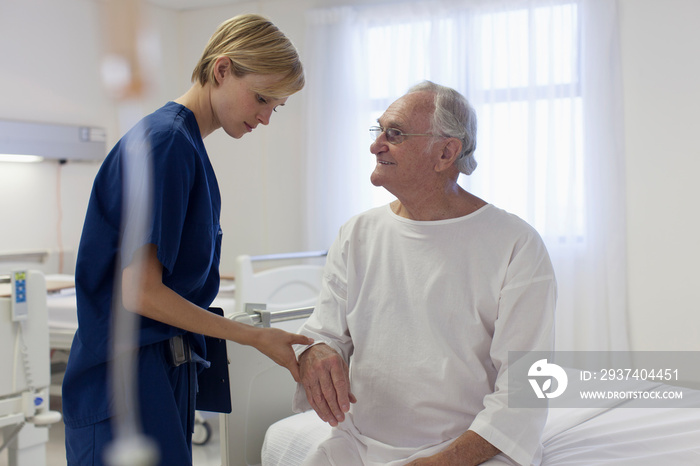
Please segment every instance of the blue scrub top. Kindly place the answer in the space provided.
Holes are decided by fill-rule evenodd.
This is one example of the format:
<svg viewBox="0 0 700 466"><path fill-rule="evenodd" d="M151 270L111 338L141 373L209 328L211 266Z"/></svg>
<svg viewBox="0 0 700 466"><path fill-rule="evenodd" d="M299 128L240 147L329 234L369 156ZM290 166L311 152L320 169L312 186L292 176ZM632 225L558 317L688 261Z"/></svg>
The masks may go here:
<svg viewBox="0 0 700 466"><path fill-rule="evenodd" d="M108 155L97 174L89 202L78 253L76 268L76 289L79 327L73 342L63 385L63 409L66 426L75 428L93 424L112 416L107 384L107 362L110 350L110 323L115 270L121 257L121 268L126 267L134 251L145 244L156 244L159 262L163 265L163 283L186 299L203 308L208 308L218 292L221 239L220 216L221 199L218 184L193 113L181 104L171 102L143 119L122 138ZM130 251L120 250L122 211L122 186L126 148L135 140L145 140L147 144L137 146L135 153L148 157L152 165L152 199L150 223L146 222L145 234L137 238ZM144 346L163 341L186 331L140 316L139 345ZM204 336L191 334L197 354L204 355ZM142 134L145 138L133 139Z"/></svg>

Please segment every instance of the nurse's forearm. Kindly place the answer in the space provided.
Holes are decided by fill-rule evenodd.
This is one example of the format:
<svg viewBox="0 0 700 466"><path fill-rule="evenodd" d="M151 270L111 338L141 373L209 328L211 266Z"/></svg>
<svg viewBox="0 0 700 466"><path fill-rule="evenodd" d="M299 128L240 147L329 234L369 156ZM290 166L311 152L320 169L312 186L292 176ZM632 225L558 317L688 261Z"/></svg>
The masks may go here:
<svg viewBox="0 0 700 466"><path fill-rule="evenodd" d="M155 245L146 245L137 252L133 261L122 272L122 303L127 310L163 323L192 332L233 341L240 344L252 346L280 365L288 369L296 382L300 380L298 364L292 346L296 344L307 345L312 344L314 340L305 336L288 333L280 329L270 328L263 329L236 322L203 309L188 301L162 283L162 266L157 258L157 251Z"/></svg>
<svg viewBox="0 0 700 466"><path fill-rule="evenodd" d="M162 266L157 258L157 250L155 245L150 244L141 248L134 256L134 260L124 270L122 276L122 299L124 307L130 311L149 318L181 329L214 337L228 339L242 344L256 346L256 328L219 316L195 305L182 297L162 283Z"/></svg>

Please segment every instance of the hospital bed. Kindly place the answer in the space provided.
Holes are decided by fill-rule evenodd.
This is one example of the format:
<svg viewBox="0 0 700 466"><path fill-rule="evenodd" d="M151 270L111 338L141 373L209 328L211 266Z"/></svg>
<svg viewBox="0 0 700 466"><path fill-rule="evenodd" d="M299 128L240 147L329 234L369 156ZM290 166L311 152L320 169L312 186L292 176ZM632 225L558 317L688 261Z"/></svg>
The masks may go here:
<svg viewBox="0 0 700 466"><path fill-rule="evenodd" d="M12 272L10 277L0 279L0 356L0 420L0 429L3 435L3 441L0 450L8 449L8 465L13 466L41 466L46 464L46 444L48 440L48 426L60 420L61 414L49 410L49 335L47 323L46 286L42 272L21 270Z"/></svg>
<svg viewBox="0 0 700 466"><path fill-rule="evenodd" d="M323 261L327 251L306 252L237 257L233 279L222 279L219 294L211 306L223 309L225 316L252 325L277 327L295 333L310 313L309 307L314 305L320 289ZM277 397L277 391L284 388L293 392L294 382L286 369L280 367L252 348L227 342L232 408L232 413L219 415L222 466L260 465L260 453L266 428L276 421L291 414L291 396ZM73 276L51 275L52 291L48 296L50 341L52 350L67 354L77 327L76 301ZM193 443L200 445L207 443L212 430L209 424L213 414L197 411ZM289 310L291 308L301 308L301 312L285 313L287 317L271 316L281 309ZM60 386L56 385L51 390L60 393Z"/></svg>
<svg viewBox="0 0 700 466"><path fill-rule="evenodd" d="M222 277L219 293L211 306L222 308L226 316L245 312L245 303L264 303L271 310L313 305L318 292L322 266L314 263L298 263L303 261L313 262L317 258L323 258L327 251L308 251L310 252L288 253L252 256L244 255L237 257L234 274L231 278ZM69 350L77 327L77 309L73 275L52 274L46 276L48 284L48 317L50 344L51 349ZM256 271L253 264L271 263L275 266L267 268L263 267ZM297 263L289 265L290 260Z"/></svg>

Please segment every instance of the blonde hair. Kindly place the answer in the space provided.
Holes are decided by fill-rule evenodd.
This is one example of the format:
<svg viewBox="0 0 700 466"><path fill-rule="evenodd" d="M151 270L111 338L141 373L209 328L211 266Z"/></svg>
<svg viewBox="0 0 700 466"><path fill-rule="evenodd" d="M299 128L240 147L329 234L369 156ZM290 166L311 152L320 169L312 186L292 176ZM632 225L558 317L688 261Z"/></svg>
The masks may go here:
<svg viewBox="0 0 700 466"><path fill-rule="evenodd" d="M210 39L192 75L192 81L204 85L208 83L216 85L214 64L219 57L226 56L231 60L233 73L239 78L249 74L272 75L281 75L280 79L266 89L254 89L261 94L276 99L284 98L301 90L305 83L303 68L296 49L288 38L271 22L262 16L251 14L234 16L220 25Z"/></svg>

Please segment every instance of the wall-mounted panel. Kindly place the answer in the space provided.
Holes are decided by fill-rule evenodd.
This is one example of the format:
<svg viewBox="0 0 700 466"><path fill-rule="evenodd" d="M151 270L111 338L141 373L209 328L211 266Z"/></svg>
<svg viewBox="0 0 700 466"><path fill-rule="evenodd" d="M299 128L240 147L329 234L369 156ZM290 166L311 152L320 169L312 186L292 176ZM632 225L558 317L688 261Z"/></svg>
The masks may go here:
<svg viewBox="0 0 700 466"><path fill-rule="evenodd" d="M102 128L86 126L80 126L0 120L0 154L36 155L47 159L93 161L102 161L106 155L106 131Z"/></svg>

